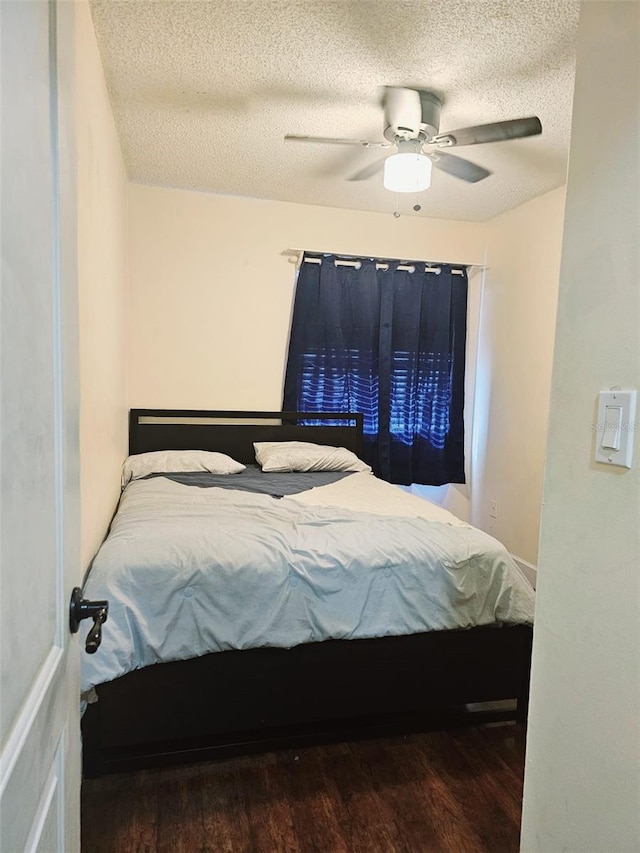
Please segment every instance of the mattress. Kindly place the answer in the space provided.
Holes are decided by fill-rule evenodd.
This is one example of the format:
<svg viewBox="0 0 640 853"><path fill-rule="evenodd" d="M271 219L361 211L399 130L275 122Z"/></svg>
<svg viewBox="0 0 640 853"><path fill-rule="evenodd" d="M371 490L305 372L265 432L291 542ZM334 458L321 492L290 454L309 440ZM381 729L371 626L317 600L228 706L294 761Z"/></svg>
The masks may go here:
<svg viewBox="0 0 640 853"><path fill-rule="evenodd" d="M278 496L270 485L265 493L230 488L230 475L224 485L194 486L162 476L132 482L125 488L108 537L97 554L83 593L89 599L109 599L110 608L101 646L95 656L82 655L82 691L146 665L204 655L210 652L266 646L287 647L329 639L367 638L488 625L532 623L535 592L499 541L461 521L443 509L363 472L323 483Z"/></svg>

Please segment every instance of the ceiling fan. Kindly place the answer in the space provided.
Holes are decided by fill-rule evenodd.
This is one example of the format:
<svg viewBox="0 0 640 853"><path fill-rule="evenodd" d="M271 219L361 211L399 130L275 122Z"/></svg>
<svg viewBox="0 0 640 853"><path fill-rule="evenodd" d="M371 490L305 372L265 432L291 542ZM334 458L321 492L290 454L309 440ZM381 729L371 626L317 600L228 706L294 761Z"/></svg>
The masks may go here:
<svg viewBox="0 0 640 853"><path fill-rule="evenodd" d="M442 149L528 137L542 133L542 126L538 116L515 119L474 126L441 133L439 129L442 100L431 91L405 87L385 86L382 102L384 113L384 141L374 141L286 134L285 141L346 145L356 145L368 148L396 148L396 153L368 165L348 178L353 181L364 180L384 170L384 187L397 192L419 192L429 187L432 166L466 182L473 183L483 180L491 174L489 170L463 158L447 153Z"/></svg>

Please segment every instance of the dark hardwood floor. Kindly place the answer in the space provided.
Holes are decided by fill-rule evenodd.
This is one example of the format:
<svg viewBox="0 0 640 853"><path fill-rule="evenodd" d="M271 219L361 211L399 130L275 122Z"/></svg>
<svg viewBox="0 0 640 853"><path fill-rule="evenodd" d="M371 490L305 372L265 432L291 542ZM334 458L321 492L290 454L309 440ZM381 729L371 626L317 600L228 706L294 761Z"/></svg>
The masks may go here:
<svg viewBox="0 0 640 853"><path fill-rule="evenodd" d="M82 797L82 853L301 853L507 853L518 850L524 759L524 728L514 724L489 726L300 749L174 768L115 775L83 782Z"/></svg>

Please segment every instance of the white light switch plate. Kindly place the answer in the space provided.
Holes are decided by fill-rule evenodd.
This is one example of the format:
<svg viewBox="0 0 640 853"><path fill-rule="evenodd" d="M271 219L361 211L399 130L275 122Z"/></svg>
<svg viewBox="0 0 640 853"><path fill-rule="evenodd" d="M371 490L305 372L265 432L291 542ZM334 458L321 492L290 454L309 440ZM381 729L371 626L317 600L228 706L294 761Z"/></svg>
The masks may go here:
<svg viewBox="0 0 640 853"><path fill-rule="evenodd" d="M635 421L636 403L636 390L619 390L599 393L598 416L595 426L596 436L595 460L601 463L630 468L632 463L633 443L637 425Z"/></svg>

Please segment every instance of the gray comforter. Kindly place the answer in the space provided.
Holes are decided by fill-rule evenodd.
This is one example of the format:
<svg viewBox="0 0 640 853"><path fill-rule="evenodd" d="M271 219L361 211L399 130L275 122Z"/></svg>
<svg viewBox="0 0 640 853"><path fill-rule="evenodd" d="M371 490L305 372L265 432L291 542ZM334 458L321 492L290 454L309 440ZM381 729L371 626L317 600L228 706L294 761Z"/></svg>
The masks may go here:
<svg viewBox="0 0 640 853"><path fill-rule="evenodd" d="M109 620L104 626L102 646L94 656L83 655L82 691L137 668L158 662L195 657L211 651L267 646L287 647L330 638L364 638L493 624L532 622L534 593L505 550L495 539L467 525L413 516L408 503L407 515L361 512L334 505L339 489L376 481L371 474L357 474L330 486L303 493L316 502L217 488L196 488L162 478L134 481L126 487L108 537L96 557L84 591L86 598L110 600ZM320 505L326 492L329 505Z"/></svg>

